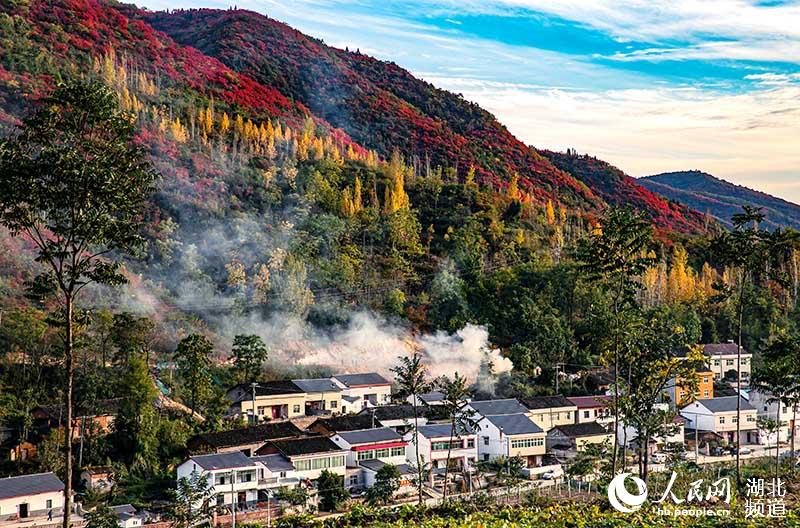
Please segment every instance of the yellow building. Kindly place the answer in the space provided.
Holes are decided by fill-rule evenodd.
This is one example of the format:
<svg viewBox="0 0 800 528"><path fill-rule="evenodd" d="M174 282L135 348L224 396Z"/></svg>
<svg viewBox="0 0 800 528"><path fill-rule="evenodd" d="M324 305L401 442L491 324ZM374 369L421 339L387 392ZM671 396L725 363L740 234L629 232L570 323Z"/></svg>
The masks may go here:
<svg viewBox="0 0 800 528"><path fill-rule="evenodd" d="M306 393L299 387L291 381L285 380L261 382L253 384L239 384L227 393L227 397L231 403L229 415L246 417L249 421L259 421L288 419L305 415L306 399Z"/></svg>

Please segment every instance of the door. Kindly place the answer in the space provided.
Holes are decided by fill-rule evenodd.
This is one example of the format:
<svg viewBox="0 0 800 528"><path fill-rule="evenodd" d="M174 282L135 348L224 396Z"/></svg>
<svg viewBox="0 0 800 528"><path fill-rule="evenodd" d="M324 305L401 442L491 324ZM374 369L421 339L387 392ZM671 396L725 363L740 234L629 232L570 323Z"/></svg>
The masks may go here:
<svg viewBox="0 0 800 528"><path fill-rule="evenodd" d="M19 517L22 518L27 518L29 514L29 506L27 503L23 503L19 505Z"/></svg>
<svg viewBox="0 0 800 528"><path fill-rule="evenodd" d="M242 491L240 491L237 495L237 508L238 510L242 510L246 508L247 499L246 492Z"/></svg>

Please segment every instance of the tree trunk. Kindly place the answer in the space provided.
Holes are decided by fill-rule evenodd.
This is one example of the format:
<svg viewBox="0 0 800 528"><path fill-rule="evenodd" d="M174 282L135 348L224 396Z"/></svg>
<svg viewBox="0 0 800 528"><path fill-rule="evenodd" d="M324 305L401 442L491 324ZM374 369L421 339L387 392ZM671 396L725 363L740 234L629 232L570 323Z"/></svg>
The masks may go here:
<svg viewBox="0 0 800 528"><path fill-rule="evenodd" d="M646 484L649 470L649 442L650 436L649 438L649 434L646 439L645 447L643 453L644 453L643 468L642 479Z"/></svg>
<svg viewBox="0 0 800 528"><path fill-rule="evenodd" d="M776 463L775 472L776 481L777 483L780 473L780 432L781 422L780 417L781 413L780 413L782 402L778 400L777 404L776 419L776 443L775 450L776 448L775 463Z"/></svg>
<svg viewBox="0 0 800 528"><path fill-rule="evenodd" d="M66 410L66 421L64 445L65 451L65 476L64 499L64 508L62 528L70 528L70 518L72 487L73 460L72 447L73 395L74 353L73 348L73 327L74 305L71 296L67 294L66 299L65 355L66 385L64 395L64 403Z"/></svg>
<svg viewBox="0 0 800 528"><path fill-rule="evenodd" d="M796 430L797 408L797 401L793 401L793 414L791 426L791 459L794 463L795 455L795 442Z"/></svg>
<svg viewBox="0 0 800 528"><path fill-rule="evenodd" d="M614 364L614 431L612 451L612 479L617 473L618 436L619 420L619 389L618 385L619 379L619 334L618 310L615 306L615 323L617 327L615 333Z"/></svg>

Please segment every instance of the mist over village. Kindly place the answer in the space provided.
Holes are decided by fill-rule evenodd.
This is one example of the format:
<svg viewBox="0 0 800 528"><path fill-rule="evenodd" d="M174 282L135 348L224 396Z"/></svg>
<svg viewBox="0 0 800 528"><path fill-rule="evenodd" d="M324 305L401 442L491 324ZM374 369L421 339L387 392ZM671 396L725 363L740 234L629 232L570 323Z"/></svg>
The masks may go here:
<svg viewBox="0 0 800 528"><path fill-rule="evenodd" d="M0 3L0 528L230 528L771 527L800 527L800 425L800 197L797 110L800 5L793 1L641 2L362 0L220 1L11 0Z"/></svg>

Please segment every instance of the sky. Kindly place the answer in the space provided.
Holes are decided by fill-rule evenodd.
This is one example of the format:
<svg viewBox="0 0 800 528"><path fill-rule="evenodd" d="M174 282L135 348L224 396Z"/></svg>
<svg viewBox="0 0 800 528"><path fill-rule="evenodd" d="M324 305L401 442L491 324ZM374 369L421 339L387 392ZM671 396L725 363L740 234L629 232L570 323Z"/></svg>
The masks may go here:
<svg viewBox="0 0 800 528"><path fill-rule="evenodd" d="M459 93L492 112L520 139L536 147L557 150L571 148L600 157L636 177L676 170L700 169L727 180L800 203L800 1L706 0L284 0L141 0L137 3L152 10L197 7L250 9L280 20L333 46L355 50L395 62L436 86Z"/></svg>

